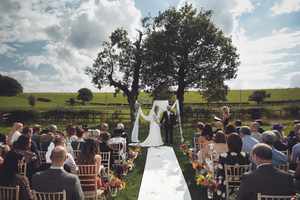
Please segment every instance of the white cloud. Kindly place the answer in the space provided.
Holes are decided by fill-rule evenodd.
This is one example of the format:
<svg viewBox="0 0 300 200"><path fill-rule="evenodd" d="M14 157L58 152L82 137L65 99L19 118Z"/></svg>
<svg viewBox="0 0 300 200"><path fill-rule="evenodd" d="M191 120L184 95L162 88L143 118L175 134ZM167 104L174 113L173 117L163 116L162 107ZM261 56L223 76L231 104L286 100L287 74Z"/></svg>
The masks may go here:
<svg viewBox="0 0 300 200"><path fill-rule="evenodd" d="M271 10L273 14L273 15L277 15L289 13L299 11L300 9L300 0L280 0L280 1L275 3L272 7Z"/></svg>
<svg viewBox="0 0 300 200"><path fill-rule="evenodd" d="M224 1L216 0L181 0L178 5L178 7L180 7L186 3L186 2L191 3L199 9L203 8L208 10L208 9L213 11L213 21L226 33L231 34L237 22L237 17L238 17L244 13L252 12L255 8L255 7L251 2L250 0L228 0Z"/></svg>
<svg viewBox="0 0 300 200"><path fill-rule="evenodd" d="M140 27L141 12L136 8L133 0L112 1L110 0L94 0L68 1L75 4L67 6L63 0L34 0L18 1L16 5L14 0L6 0L5 7L10 8L10 11L0 15L0 36L0 53L7 55L7 50L14 50L2 45L11 42L26 43L34 41L46 41L47 45L43 49L45 50L37 55L26 55L22 57L20 62L28 69L29 65L33 69L29 71L24 70L11 72L8 74L18 79L25 87L25 91L76 91L81 87L88 87L96 91L96 89L91 83L91 79L84 72L86 67L92 65L93 62L103 41L108 39L108 35L118 27L124 27L132 37L136 35L136 28ZM35 74L34 69L39 68L41 64L51 65L55 70L56 74ZM5 10L5 8L0 8L0 10Z"/></svg>
<svg viewBox="0 0 300 200"><path fill-rule="evenodd" d="M292 55L287 51L290 49L299 48L300 42L300 31L290 31L286 29L277 30L273 31L271 35L260 38L255 40L251 40L246 36L242 28L241 30L234 35L233 40L240 54L241 64L238 71L238 76L236 80L229 81L230 86L237 89L242 88L263 88L290 87L290 78L280 72L286 72L287 74L290 67L295 67L297 64L296 60L290 59L286 60L287 56ZM279 78L277 74L281 74Z"/></svg>
<svg viewBox="0 0 300 200"><path fill-rule="evenodd" d="M289 74L288 78L289 76L290 80L289 78L290 81L290 85L288 86L293 87L300 87L300 71L298 72L297 72Z"/></svg>

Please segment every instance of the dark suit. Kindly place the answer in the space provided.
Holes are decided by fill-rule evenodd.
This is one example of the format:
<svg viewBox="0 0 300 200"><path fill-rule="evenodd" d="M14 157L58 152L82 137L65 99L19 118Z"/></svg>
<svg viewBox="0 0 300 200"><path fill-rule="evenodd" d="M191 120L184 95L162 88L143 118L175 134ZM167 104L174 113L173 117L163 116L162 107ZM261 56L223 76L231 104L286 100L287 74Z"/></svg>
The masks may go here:
<svg viewBox="0 0 300 200"><path fill-rule="evenodd" d="M290 195L294 193L293 178L292 176L275 168L271 165L264 165L253 171L244 175L241 180L241 184L238 195L238 200L257 200L257 194L259 193L267 195Z"/></svg>
<svg viewBox="0 0 300 200"><path fill-rule="evenodd" d="M59 169L48 169L48 170L41 172L36 173L33 177L32 180L32 189L41 192L60 192L64 190L66 191L67 196L67 200L83 200L84 198L79 178L75 175L67 173L65 170Z"/></svg>
<svg viewBox="0 0 300 200"><path fill-rule="evenodd" d="M170 111L169 110L169 115L167 111L166 111L162 113L164 114L163 115L161 120L161 124L163 124L165 131L165 143L168 144L173 144L173 127L176 123L176 116L174 112Z"/></svg>

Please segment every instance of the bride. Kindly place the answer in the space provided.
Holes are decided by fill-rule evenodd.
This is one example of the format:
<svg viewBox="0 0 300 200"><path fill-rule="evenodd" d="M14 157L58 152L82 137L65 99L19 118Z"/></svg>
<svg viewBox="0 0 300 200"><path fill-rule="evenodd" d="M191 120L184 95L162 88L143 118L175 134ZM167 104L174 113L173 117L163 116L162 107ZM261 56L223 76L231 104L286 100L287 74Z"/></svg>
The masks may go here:
<svg viewBox="0 0 300 200"><path fill-rule="evenodd" d="M151 119L149 133L148 137L145 139L146 140L139 145L146 147L159 146L163 145L163 143L161 135L160 123L159 108L158 106L155 106L153 116L152 114Z"/></svg>

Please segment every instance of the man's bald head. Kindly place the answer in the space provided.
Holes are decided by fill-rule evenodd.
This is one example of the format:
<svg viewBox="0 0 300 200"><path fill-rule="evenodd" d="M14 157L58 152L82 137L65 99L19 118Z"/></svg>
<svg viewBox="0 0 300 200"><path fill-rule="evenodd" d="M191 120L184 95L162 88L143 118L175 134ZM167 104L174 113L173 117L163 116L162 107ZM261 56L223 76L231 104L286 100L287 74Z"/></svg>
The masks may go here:
<svg viewBox="0 0 300 200"><path fill-rule="evenodd" d="M63 166L64 164L65 159L66 161L67 154L66 149L62 146L56 146L53 150L51 154L51 158L50 156L52 163L52 165L57 166Z"/></svg>

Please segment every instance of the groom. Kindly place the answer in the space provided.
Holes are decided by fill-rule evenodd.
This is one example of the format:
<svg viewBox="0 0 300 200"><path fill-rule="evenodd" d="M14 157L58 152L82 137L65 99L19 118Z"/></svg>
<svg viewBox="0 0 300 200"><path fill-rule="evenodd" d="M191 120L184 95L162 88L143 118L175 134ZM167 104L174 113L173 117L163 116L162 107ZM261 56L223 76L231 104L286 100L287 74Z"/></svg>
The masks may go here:
<svg viewBox="0 0 300 200"><path fill-rule="evenodd" d="M163 115L160 123L164 125L163 126L165 130L165 144L169 144L172 145L173 143L173 127L176 123L176 114L171 110L171 106L168 105L167 108L167 110L163 112Z"/></svg>

